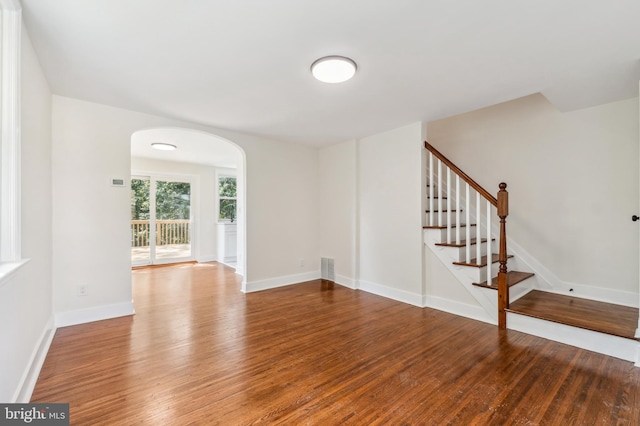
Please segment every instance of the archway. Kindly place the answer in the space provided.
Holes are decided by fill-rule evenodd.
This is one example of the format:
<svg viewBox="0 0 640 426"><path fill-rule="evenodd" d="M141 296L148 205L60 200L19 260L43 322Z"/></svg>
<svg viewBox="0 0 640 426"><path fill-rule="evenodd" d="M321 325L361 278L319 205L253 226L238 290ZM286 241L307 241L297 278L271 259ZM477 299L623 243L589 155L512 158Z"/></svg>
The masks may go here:
<svg viewBox="0 0 640 426"><path fill-rule="evenodd" d="M149 178L151 182L171 181L180 182L192 189L193 194L182 196L190 200L190 220L188 224L177 224L173 221L161 219L163 229L155 220L155 214L145 229L145 218L136 221L140 228L135 229L132 215L132 257L135 244L148 243L151 236L151 244L165 242L164 231L166 227L175 234L183 235L186 226L191 236L188 259L201 262L219 261L235 268L237 273L243 276L243 288L246 281L246 193L245 189L246 175L246 160L244 150L233 142L213 134L197 130L182 128L165 127L139 130L131 136L131 175L142 179ZM234 181L237 191L235 198L219 195L218 186L221 178ZM160 258L154 247L149 247L149 263L166 263L172 261ZM176 149L169 151L155 149L151 146L158 143L171 144ZM173 249L187 242L172 236ZM236 238L225 237L224 233L230 234L230 228ZM229 254L231 249L235 249L235 256ZM137 207L132 202L132 214ZM221 252L225 252L225 241L227 251L225 256ZM177 259L187 259L183 256Z"/></svg>

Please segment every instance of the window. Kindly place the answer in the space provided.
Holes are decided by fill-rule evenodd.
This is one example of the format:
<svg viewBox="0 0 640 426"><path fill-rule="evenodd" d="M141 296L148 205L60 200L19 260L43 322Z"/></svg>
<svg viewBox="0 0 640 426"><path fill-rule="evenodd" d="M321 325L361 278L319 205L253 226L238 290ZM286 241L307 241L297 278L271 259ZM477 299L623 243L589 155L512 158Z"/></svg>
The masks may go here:
<svg viewBox="0 0 640 426"><path fill-rule="evenodd" d="M25 262L21 257L20 196L20 50L21 11L19 2L0 2L0 16L2 24L0 29L1 41L1 60L0 75L1 109L0 123L2 130L0 143L0 285Z"/></svg>
<svg viewBox="0 0 640 426"><path fill-rule="evenodd" d="M236 177L222 176L218 178L218 187L219 211L218 220L234 222L236 218L237 192Z"/></svg>

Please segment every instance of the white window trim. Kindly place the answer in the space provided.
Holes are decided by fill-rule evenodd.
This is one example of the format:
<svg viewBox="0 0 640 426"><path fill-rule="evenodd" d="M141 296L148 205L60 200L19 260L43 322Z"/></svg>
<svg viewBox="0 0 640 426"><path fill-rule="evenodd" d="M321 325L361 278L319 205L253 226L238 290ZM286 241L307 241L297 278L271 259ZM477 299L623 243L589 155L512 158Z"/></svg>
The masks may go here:
<svg viewBox="0 0 640 426"><path fill-rule="evenodd" d="M21 16L21 6L19 0L0 0L0 53L1 57L0 90L0 120L2 131L0 137L0 158L1 162L0 187L0 285L4 284L28 259L21 259L21 227L20 160L21 125L20 96L20 84Z"/></svg>

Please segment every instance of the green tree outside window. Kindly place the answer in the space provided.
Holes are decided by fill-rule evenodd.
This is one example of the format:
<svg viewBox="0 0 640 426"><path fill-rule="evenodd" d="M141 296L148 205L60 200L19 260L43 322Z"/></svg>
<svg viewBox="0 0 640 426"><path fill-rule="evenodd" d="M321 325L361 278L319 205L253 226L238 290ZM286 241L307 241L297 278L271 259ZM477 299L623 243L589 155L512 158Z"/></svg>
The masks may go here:
<svg viewBox="0 0 640 426"><path fill-rule="evenodd" d="M235 221L236 216L237 198L237 186L235 177L219 177L218 182L219 208L219 220L227 220L232 222Z"/></svg>

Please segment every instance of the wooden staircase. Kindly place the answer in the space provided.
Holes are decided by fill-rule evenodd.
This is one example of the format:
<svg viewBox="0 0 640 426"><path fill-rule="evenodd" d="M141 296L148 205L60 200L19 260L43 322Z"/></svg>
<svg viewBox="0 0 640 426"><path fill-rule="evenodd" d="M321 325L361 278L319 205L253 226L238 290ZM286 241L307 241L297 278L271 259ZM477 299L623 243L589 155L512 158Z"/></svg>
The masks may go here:
<svg viewBox="0 0 640 426"><path fill-rule="evenodd" d="M528 266L507 252L506 221L508 214L508 196L505 183L501 183L497 198L491 195L432 146L425 141L427 151L427 197L426 224L424 228L424 242L440 259L476 299L485 310L497 309L490 317L496 318L500 328L507 329L507 316L510 328L633 361L640 367L640 344L637 335L639 309L555 293L552 286L537 279L533 271L520 270ZM494 227L499 217L499 231ZM511 266L518 270L508 270L507 263Z"/></svg>
<svg viewBox="0 0 640 426"><path fill-rule="evenodd" d="M485 279L472 282L474 286L497 291L498 324L501 329L506 328L506 310L510 304L509 288L533 276L533 272L508 271L507 266L508 259L514 257L507 254L506 241L506 218L508 214L508 195L505 183L501 183L497 198L493 196L426 141L425 148L429 151L427 197L426 224L423 228L440 237L435 246L441 248L450 248L453 259L452 264L458 267L474 268L480 271L478 275ZM499 243L496 251L494 245L496 240L492 226L493 211L500 220ZM476 208L472 218L470 212L471 208ZM497 271L493 265L499 265Z"/></svg>

